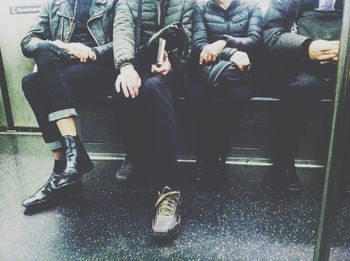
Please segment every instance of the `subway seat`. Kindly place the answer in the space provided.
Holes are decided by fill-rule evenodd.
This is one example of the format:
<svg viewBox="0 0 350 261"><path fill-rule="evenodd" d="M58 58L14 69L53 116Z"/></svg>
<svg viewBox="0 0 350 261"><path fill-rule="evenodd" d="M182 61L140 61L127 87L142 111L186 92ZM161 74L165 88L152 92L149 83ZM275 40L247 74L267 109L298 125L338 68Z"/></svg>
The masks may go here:
<svg viewBox="0 0 350 261"><path fill-rule="evenodd" d="M270 139L269 134L271 123L272 113L279 101L274 88L266 88L269 84L258 81L264 88L256 88L256 93L251 99L236 129L232 131L231 139L229 144L230 148L227 162L242 165L256 165L267 166L271 165L269 158L268 144ZM81 104L78 108L79 119L78 123L81 137L92 157L96 159L121 159L125 156L118 131L118 122L114 113L110 95L96 100ZM332 101L328 99L323 99L321 108L312 120L300 147L299 156L297 160L297 166L302 167L312 167L319 168L323 167L326 158L331 120L332 106ZM184 95L175 100L175 107L178 125L179 143L179 162L195 162L195 147L194 143L196 134L193 124L188 100ZM226 120L231 120L228 115Z"/></svg>

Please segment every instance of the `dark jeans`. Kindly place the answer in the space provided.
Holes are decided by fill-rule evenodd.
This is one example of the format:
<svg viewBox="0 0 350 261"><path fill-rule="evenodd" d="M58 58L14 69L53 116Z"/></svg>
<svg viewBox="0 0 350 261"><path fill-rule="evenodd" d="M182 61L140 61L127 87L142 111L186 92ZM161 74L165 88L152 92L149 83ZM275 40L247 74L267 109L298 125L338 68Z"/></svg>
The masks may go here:
<svg viewBox="0 0 350 261"><path fill-rule="evenodd" d="M145 77L141 88L139 96L134 99L124 97L122 93L115 93L113 98L118 118L123 145L128 157L133 161L137 168L143 172L151 172L163 179L173 178L176 173L178 146L178 142L175 113L173 103L173 97L177 96L176 91L180 84L179 80L172 73L168 76L161 76L161 75Z"/></svg>
<svg viewBox="0 0 350 261"><path fill-rule="evenodd" d="M207 85L198 75L191 83L189 89L189 101L195 125L196 133L196 144L197 154L204 164L211 166L218 160L219 156L226 158L230 142L230 135L236 126L249 100L252 96L252 92L255 84L254 77L249 77L239 81L231 81L223 82L215 88Z"/></svg>
<svg viewBox="0 0 350 261"><path fill-rule="evenodd" d="M332 91L335 87L335 83L334 80L325 80L315 72L297 72L288 76L282 81L281 86L285 86L280 95L280 102L275 110L272 127L273 127L272 136L272 160L275 166L282 168L294 166L294 162L297 155L300 142L306 130L308 124L311 118L320 107L322 96L332 96Z"/></svg>
<svg viewBox="0 0 350 261"><path fill-rule="evenodd" d="M75 109L76 102L82 99L106 95L111 88L114 80L113 65L112 61L101 62L95 61L93 62L81 63L72 58L65 51L50 43L43 43L36 54L35 61L38 67L38 72L29 75L23 78L22 83L22 87L25 95L34 112L48 149L53 150L61 148L60 142L61 136L55 122L60 119L78 116Z"/></svg>

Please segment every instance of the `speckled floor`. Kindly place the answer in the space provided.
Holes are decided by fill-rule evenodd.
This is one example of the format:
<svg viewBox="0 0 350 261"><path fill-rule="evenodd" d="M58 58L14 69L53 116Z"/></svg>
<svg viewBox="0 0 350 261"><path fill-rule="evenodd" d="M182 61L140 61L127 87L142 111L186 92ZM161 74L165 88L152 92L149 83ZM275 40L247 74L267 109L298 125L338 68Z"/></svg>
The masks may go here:
<svg viewBox="0 0 350 261"><path fill-rule="evenodd" d="M20 203L46 181L51 167L51 159L41 146L40 137L0 135L0 261L104 260L290 260L312 260L314 244L316 239L322 182L322 171L300 171L300 176L305 185L304 192L294 195L277 196L270 192L264 177L269 168L261 168L229 166L226 182L204 186L196 184L190 180L193 165L180 165L183 202L183 220L181 232L175 241L161 244L153 241L150 235L151 222L154 212L153 208L156 192L149 185L118 186L114 180L114 173L120 162L112 161L95 161L96 169L84 177L82 184L62 193L59 202L44 209L26 213ZM350 260L350 195L342 196L341 208L338 216L331 260Z"/></svg>

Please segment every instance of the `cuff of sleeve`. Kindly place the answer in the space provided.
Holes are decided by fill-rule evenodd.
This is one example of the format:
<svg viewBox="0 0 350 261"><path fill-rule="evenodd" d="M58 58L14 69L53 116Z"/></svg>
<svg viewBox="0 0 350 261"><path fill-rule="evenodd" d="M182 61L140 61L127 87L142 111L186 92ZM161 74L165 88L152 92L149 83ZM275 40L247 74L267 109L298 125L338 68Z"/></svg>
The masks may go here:
<svg viewBox="0 0 350 261"><path fill-rule="evenodd" d="M223 60L230 60L231 56L236 52L239 51L235 48L231 48L228 47L224 48L222 52L220 54L220 58Z"/></svg>
<svg viewBox="0 0 350 261"><path fill-rule="evenodd" d="M119 67L122 68L128 65L133 65L133 63L131 62L126 62L124 63Z"/></svg>
<svg viewBox="0 0 350 261"><path fill-rule="evenodd" d="M223 40L225 40L227 42L227 46L230 47L231 45L231 47L236 45L236 43L234 39L235 38L229 35L224 35L222 36Z"/></svg>
<svg viewBox="0 0 350 261"><path fill-rule="evenodd" d="M302 57L306 58L304 59L309 59L309 48L313 40L311 39L306 39L303 43L301 47Z"/></svg>
<svg viewBox="0 0 350 261"><path fill-rule="evenodd" d="M96 48L91 48L91 50L95 53L96 57L96 60L101 60L102 56L98 51Z"/></svg>

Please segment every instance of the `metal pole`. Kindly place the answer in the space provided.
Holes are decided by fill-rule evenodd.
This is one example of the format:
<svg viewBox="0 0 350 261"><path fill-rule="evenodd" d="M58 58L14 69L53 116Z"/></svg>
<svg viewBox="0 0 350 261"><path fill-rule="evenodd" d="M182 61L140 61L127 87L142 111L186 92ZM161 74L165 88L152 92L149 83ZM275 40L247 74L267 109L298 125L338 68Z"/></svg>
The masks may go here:
<svg viewBox="0 0 350 261"><path fill-rule="evenodd" d="M344 156L347 144L344 141L348 140L349 133L350 113L350 27L350 0L344 0L343 22L340 48L336 90L335 97L333 118L328 157L324 186L318 234L314 255L314 261L325 261L329 260L330 252L330 246L333 234L333 229L334 219L337 208L337 185L341 174Z"/></svg>
<svg viewBox="0 0 350 261"><path fill-rule="evenodd" d="M0 84L3 100L5 113L6 117L7 125L8 130L13 130L15 129L11 106L10 101L9 93L8 92L8 88L5 76L5 72L2 58L1 51L0 49Z"/></svg>

